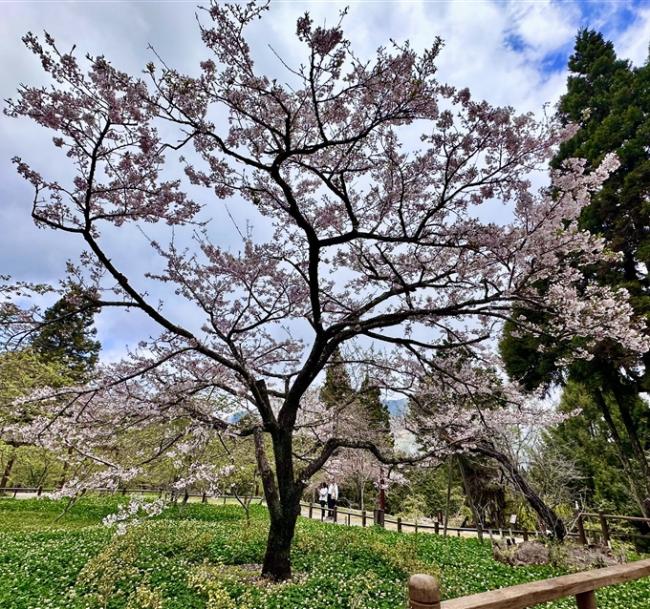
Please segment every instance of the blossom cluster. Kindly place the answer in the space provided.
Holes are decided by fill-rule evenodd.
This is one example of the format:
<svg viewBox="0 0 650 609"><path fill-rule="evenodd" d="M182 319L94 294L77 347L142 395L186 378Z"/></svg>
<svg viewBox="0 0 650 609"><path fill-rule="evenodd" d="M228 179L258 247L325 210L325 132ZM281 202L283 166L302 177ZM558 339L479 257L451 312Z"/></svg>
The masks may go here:
<svg viewBox="0 0 650 609"><path fill-rule="evenodd" d="M164 500L160 499L152 501L148 501L138 498L134 498L126 505L120 505L117 512L106 516L102 521L103 525L110 528L115 527L117 535L124 535L129 528L136 526L142 523L145 519L154 517L159 515L164 511L166 504Z"/></svg>

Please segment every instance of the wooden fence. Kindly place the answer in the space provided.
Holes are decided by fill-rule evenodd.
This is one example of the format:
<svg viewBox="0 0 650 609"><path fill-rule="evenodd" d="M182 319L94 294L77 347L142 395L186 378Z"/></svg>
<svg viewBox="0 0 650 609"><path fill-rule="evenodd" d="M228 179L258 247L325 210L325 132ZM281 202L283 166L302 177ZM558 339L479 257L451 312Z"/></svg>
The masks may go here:
<svg viewBox="0 0 650 609"><path fill-rule="evenodd" d="M438 519L432 523L412 522L386 514L380 510L364 511L347 509L338 507L334 510L333 521L340 524L364 526L376 525L395 529L399 532L424 532L437 534L463 536L477 536L480 540L487 536L491 539L524 540L543 537L547 534L543 531L507 528L477 528L444 526ZM612 528L612 523L626 522L633 523L646 523L650 529L650 519L638 517L599 513L580 512L575 514L575 529L568 534L583 545L598 542L608 546L613 538L631 540L650 539L650 535L636 532L621 532ZM208 502L210 497L205 493L194 493L161 487L149 487L144 486L131 488L90 488L86 491L101 494L155 494L161 497L167 497L174 501L186 502L193 498L201 498L202 503ZM15 497L19 494L31 494L39 496L57 489L14 487L1 489L0 494L9 495ZM301 506L307 510L310 519L328 512L327 507L323 513L318 503L301 502ZM234 495L220 495L211 497L217 501L237 500ZM264 503L264 496L245 497L239 497L251 502Z"/></svg>
<svg viewBox="0 0 650 609"><path fill-rule="evenodd" d="M342 524L352 525L352 521L361 526L375 525L392 528L400 532L423 532L447 535L466 536L478 536L479 540L487 536L491 539L524 540L547 537L544 531L508 527L492 528L446 527L437 519L433 523L411 522L386 514L379 510L368 511L352 510L337 507L333 512L333 521ZM611 540L615 538L635 541L642 539L650 539L650 535L637 532L615 530L612 525L619 522L644 523L650 528L650 518L618 515L613 514L581 512L575 514L574 528L569 532L569 536L583 545L599 543L610 545ZM330 512L326 507L323 511L319 504L302 502L301 506L307 509L309 518L324 516Z"/></svg>
<svg viewBox="0 0 650 609"><path fill-rule="evenodd" d="M91 493L102 495L155 495L168 498L172 501L179 501L186 502L192 498L201 498L202 503L207 503L210 498L215 499L217 502L223 500L224 506L228 500L237 500L237 496L231 494L209 495L206 493L193 493L186 490L176 490L160 487L113 488L99 487L91 487L83 490L82 494ZM50 489L42 487L7 487L0 490L0 497L5 496L11 496L15 499L18 494L23 494L34 495L39 498L44 494L57 492L59 489ZM246 496L240 495L239 499L248 501L262 503L265 497L259 496Z"/></svg>
<svg viewBox="0 0 650 609"><path fill-rule="evenodd" d="M531 538L545 535L538 531L530 531L526 529L500 528L496 529L490 528L482 529L476 528L444 526L442 522L435 520L431 523L417 522L412 522L386 514L380 510L374 510L370 511L345 509L338 506L332 510L331 520L336 523L350 526L356 524L363 527L375 525L396 530L400 532L422 532L447 535L465 536L467 535L478 536L481 540L485 535L491 538L512 539L519 538L527 541ZM327 507L321 508L320 504L315 503L301 502L301 506L307 509L309 518L319 518L324 519L329 516L330 511Z"/></svg>
<svg viewBox="0 0 650 609"><path fill-rule="evenodd" d="M411 577L409 583L410 609L525 609L547 602L573 596L578 609L596 609L596 590L609 586L632 581L650 576L650 559L533 582L441 602L438 581L429 575L416 574Z"/></svg>
<svg viewBox="0 0 650 609"><path fill-rule="evenodd" d="M650 539L650 534L626 531L622 532L612 528L612 524L623 523L645 524L647 529L650 529L650 519L641 517L607 514L603 512L594 513L584 512L576 514L576 530L574 534L580 544L587 545L590 543L600 542L605 545L609 545L611 540L615 538L629 540L646 540Z"/></svg>

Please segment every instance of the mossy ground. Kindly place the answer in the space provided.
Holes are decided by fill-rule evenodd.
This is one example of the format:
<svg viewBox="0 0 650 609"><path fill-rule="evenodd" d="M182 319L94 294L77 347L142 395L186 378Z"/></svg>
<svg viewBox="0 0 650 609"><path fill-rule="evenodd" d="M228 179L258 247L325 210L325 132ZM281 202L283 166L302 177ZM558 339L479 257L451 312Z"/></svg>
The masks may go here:
<svg viewBox="0 0 650 609"><path fill-rule="evenodd" d="M447 538L426 534L402 534L382 530L328 525L303 519L299 523L292 555L296 582L260 586L250 574L250 565L262 562L267 525L264 507L254 507L250 526L245 523L242 510L234 505L222 506L194 504L169 508L160 516L118 537L100 523L103 517L115 511L122 498L83 498L63 517L57 519L66 503L57 501L0 499L0 608L11 609L399 609L405 606L405 588L409 573L428 572L440 577L444 599L562 574L561 569L550 567L512 567L493 561L490 545L470 539ZM602 590L598 595L599 609L650 609L650 579ZM547 607L573 609L576 601L569 599Z"/></svg>

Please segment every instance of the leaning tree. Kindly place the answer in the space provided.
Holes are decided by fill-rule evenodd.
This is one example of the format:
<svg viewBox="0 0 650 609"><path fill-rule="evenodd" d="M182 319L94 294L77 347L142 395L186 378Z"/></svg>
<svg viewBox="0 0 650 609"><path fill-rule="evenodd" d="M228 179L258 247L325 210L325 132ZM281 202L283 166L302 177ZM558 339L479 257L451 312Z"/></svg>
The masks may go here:
<svg viewBox="0 0 650 609"><path fill-rule="evenodd" d="M443 355L461 348L469 359L477 345L488 342L518 302L547 311L555 322L542 330L561 342L580 336L580 354L587 354L592 343L608 336L641 350L645 343L632 323L624 292L591 285L576 268L606 257L601 240L576 228L576 217L617 160L608 157L600 171L585 176L579 162L568 162L554 178L553 194L531 188L529 173L542 165L563 134L529 116L472 99L469 92L437 82L435 62L441 42L419 54L407 44L380 48L369 61L354 54L340 27L316 27L308 14L298 19L296 36L305 48L302 64L277 60L287 84L257 72L245 32L267 6L211 4L199 32L209 55L196 75L185 75L161 62L148 64L140 77L123 73L101 56L82 61L58 50L52 36L23 38L51 78L52 87L23 86L5 110L12 117L26 117L55 132L54 145L63 150L76 175L72 181L48 179L20 158L14 159L20 174L35 186L32 216L39 226L61 231L83 243L82 265L70 269L85 282L86 306L141 311L161 326L162 338L69 401L76 422L95 412L105 427L134 415L120 411L130 405L173 418L178 408L197 426L224 430L237 418L236 432L253 436L271 522L262 573L277 580L290 577L290 549L302 494L312 477L340 447L368 449L385 461L393 460L358 426L354 433L318 435L319 442L295 441L303 425L302 406L336 349L349 349L377 384L383 382L407 394L430 369L453 378L457 371ZM181 298L196 306L196 317L176 316L155 300L145 279L117 263L106 235L147 222L168 223L178 234L202 222L201 207L226 220L228 200L257 214L273 234L266 241L242 230L241 251L210 238L210 230L196 230L188 249L157 239L151 245L164 270L151 272L147 280L172 286L168 296ZM254 416L225 418L207 405L206 393L245 404ZM187 194L204 187L201 206ZM535 330L533 322L521 319L526 330ZM125 398L110 401L112 391Z"/></svg>

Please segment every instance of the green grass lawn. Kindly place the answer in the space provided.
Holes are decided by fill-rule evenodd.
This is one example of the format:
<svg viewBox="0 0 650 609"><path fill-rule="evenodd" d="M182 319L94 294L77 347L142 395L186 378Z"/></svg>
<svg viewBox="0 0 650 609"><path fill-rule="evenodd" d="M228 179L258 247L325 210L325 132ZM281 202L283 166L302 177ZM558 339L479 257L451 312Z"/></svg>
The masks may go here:
<svg viewBox="0 0 650 609"><path fill-rule="evenodd" d="M296 581L279 585L259 584L254 566L262 561L267 524L264 507L254 507L250 525L246 524L240 507L193 504L168 508L162 515L119 536L100 524L103 517L115 511L122 498L85 498L58 520L64 501L0 499L0 608L5 609L194 609L399 609L405 606L405 586L409 573L428 572L441 577L444 599L562 574L558 569L547 567L510 567L493 561L489 544L467 539L447 538L426 534L410 535L376 529L347 528L301 519L292 554ZM650 609L650 579L603 590L598 595L598 609ZM575 600L569 599L547 607L575 608Z"/></svg>

